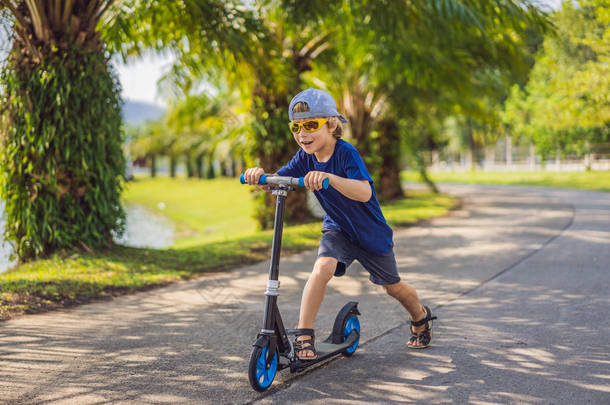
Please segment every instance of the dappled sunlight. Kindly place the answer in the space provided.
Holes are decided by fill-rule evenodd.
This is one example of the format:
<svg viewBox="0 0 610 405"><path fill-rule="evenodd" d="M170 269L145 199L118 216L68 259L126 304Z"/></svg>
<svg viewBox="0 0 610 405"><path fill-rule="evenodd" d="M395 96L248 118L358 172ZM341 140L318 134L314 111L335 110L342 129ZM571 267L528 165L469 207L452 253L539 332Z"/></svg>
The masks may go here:
<svg viewBox="0 0 610 405"><path fill-rule="evenodd" d="M440 249L434 252L440 256L442 256L455 258L460 257L465 257L473 255L479 256L480 255L492 255L497 252L503 252L514 249L519 247L519 245L515 243L514 244L508 243L478 243L476 252L469 251L459 247L455 248L447 249Z"/></svg>
<svg viewBox="0 0 610 405"><path fill-rule="evenodd" d="M62 318L52 330L45 330L44 342L25 331L37 329L21 320L11 321L16 329L9 342L0 338L3 345L11 345L17 359L12 364L4 353L1 362L12 387L17 390L28 390L30 378L35 378L39 386L50 392L41 391L36 394L41 401L74 401L99 397L121 399L119 380L131 386L152 386L147 395L151 398L160 398L173 392L207 392L235 400L255 396L249 388L245 371L252 344L261 325L268 264L259 264L224 274L208 275L188 283L175 284L160 290L119 298L113 301L123 309L120 317L107 313L108 303L93 304L55 315ZM382 294L364 277L354 274L334 281L328 286L325 307L333 308L317 320L321 334L327 333L337 312L350 296L357 299L360 294ZM294 271L287 260L282 267L279 305L288 327L296 319L301 291L310 271L304 272ZM54 387L52 381L60 377L71 382L64 387ZM38 368L27 367L31 372L24 374L29 350L36 350L28 357ZM391 327L397 320L388 319L384 327ZM9 382L0 376L0 388ZM232 394L228 391L231 387L241 387ZM144 400L140 392L132 399ZM42 321L45 315L31 317ZM369 308L367 316L374 318ZM276 378L281 381L291 375ZM97 326L112 324L111 328ZM49 351L48 345L57 349ZM23 384L17 384L23 378Z"/></svg>
<svg viewBox="0 0 610 405"><path fill-rule="evenodd" d="M153 395L143 395L141 398L144 400L151 401L157 403L162 402L170 404L175 403L181 403L189 400L189 396L183 396L163 394L157 394Z"/></svg>
<svg viewBox="0 0 610 405"><path fill-rule="evenodd" d="M157 358L152 356L132 355L130 355L126 353L123 353L121 357L121 361L125 363L145 363L155 361L157 360Z"/></svg>
<svg viewBox="0 0 610 405"><path fill-rule="evenodd" d="M221 356L220 358L221 360L230 361L239 361L237 362L243 361L243 357L237 356Z"/></svg>
<svg viewBox="0 0 610 405"><path fill-rule="evenodd" d="M565 383L573 385L577 387L589 390L593 390L603 392L610 393L610 387L607 383L593 384L589 384L578 381L565 381Z"/></svg>
<svg viewBox="0 0 610 405"><path fill-rule="evenodd" d="M607 295L603 291L603 264L580 259L584 243L588 243L601 259L607 254L595 239L606 234L586 220L578 220L551 245L546 242L571 222L571 210L565 205L558 205L552 223L528 217L530 233L523 233L527 227L510 227L490 232L488 242L483 228L478 234L479 240L469 249L470 239L460 237L460 230L469 233L467 225L477 222L454 223L455 218L438 219L430 229L416 229L416 237L406 232L400 238L398 261L403 278L413 283L424 301L446 304L433 312L440 317L435 323L435 339L431 348L423 351L408 351L403 346L409 331L405 325L363 347L350 363L336 362L327 367L328 375L340 375L348 370L376 370L357 383L345 381L333 385L334 402L374 403L381 397L396 403L545 403L552 398L575 404L582 397L596 404L607 393L610 374L599 371L610 364L604 334L609 332L606 315L595 308L607 308ZM286 395L293 395L309 386L330 387L321 376L311 374L287 389ZM439 237L448 243L433 252L426 250L424 240ZM492 277L486 270L493 267L497 270L512 270L479 288L482 280ZM583 274L569 284L561 284L562 276L576 272ZM470 277L456 277L467 266L480 266L480 271L466 270ZM506 251L483 248L497 243L505 245ZM325 398L326 390L319 388L317 398ZM473 255L468 257L459 249L469 250ZM414 259L400 259L410 253ZM553 265L541 260L550 257ZM343 391L351 394L337 397Z"/></svg>
<svg viewBox="0 0 610 405"><path fill-rule="evenodd" d="M336 374L345 368L367 370L366 362L374 360L375 373L368 375L365 383L357 386L347 381L334 387L333 393L350 392L349 396L334 398L337 402L357 400L363 403L381 398L398 403L414 401L425 403L441 403L453 400L459 403L492 403L517 402L536 403L548 400L549 391L554 392L557 383L561 383L564 390L582 389L608 392L608 374L587 373L588 365L597 355L603 356L603 348L594 346L585 353L572 347L560 345L545 345L544 330L555 326L538 320L539 312L536 306L545 307L537 296L544 288L494 282L492 289L482 296L465 297L451 307L436 312L440 319L436 327L436 339L432 348L424 351L409 351L404 348L404 341L399 335L407 336L407 327L402 327L395 333L381 337L373 346L365 345L357 357L350 360L356 363L337 362L328 366L328 373ZM554 289L557 294L557 307L579 302L578 296L559 289ZM313 385L323 377L309 375L295 386L288 388L289 392ZM523 304L529 309L524 312L517 312L518 297L525 289L531 297ZM506 308L506 315L495 319L484 315L495 308ZM574 373L585 373L588 383L574 380ZM322 398L326 391L319 389L318 398ZM527 333L533 329L539 329L538 333ZM578 392L573 392L570 396L578 397ZM600 383L590 383L597 378ZM548 300L555 300L551 295ZM388 351L396 354L388 355Z"/></svg>
<svg viewBox="0 0 610 405"><path fill-rule="evenodd" d="M573 238L586 242L603 244L610 245L610 232L590 231L582 230L577 233L572 235ZM606 217L606 218L602 220L610 221L610 218Z"/></svg>
<svg viewBox="0 0 610 405"><path fill-rule="evenodd" d="M209 402L215 397L230 403L255 401L281 403L283 395L294 391L325 403L371 404L383 399L395 403L423 402L428 403L543 403L551 392L580 394L593 391L605 395L610 375L599 370L610 365L605 348L598 343L604 332L581 320L605 317L593 309L607 304L607 295L591 295L587 281L592 269L582 265L568 268L584 276L568 288L554 282L554 278L542 275L547 267L536 258L556 245L546 243L570 223L573 210L567 205L541 196L546 212L538 211L536 199L529 196L521 201L533 207L520 209L517 195L499 192L485 198L486 204L465 202L463 209L468 215L449 216L424 225L395 232L395 250L401 278L416 287L420 299L432 307L439 320L435 321L433 347L419 352L404 348L409 335L406 311L380 287L369 282L368 274L358 262L349 267L345 276L331 280L326 289L326 295L315 324L317 337L324 339L329 332L338 310L348 301L359 301L362 328L361 347L351 359L339 358L310 373L279 373L272 387L279 390L263 398L249 388L246 370L252 344L262 324L264 299L269 263L260 263L224 273L207 274L198 279L147 292L46 315L38 315L6 322L0 332L0 388L9 400L33 399L37 402ZM312 251L281 258L279 307L286 327L293 327L297 322L302 289L310 274L317 252ZM577 222L557 240L577 249L586 242L601 246L596 240L605 238L605 233ZM528 257L518 268L480 286ZM561 249L553 253L561 264L567 260ZM557 311L551 315L546 311L549 304ZM586 380L574 381L574 375L585 376Z"/></svg>
<svg viewBox="0 0 610 405"><path fill-rule="evenodd" d="M341 291L343 296L352 298L356 299L364 294L374 294L370 287L362 280L355 280L352 278L345 278L345 280L342 284ZM381 290L378 290L379 294L385 294L385 292Z"/></svg>
<svg viewBox="0 0 610 405"><path fill-rule="evenodd" d="M518 394L507 392L498 392L493 395L497 397L497 400L491 400L477 399L477 395L469 398L469 402L474 405L496 405L499 403L534 403L541 402L542 400L532 395L522 394Z"/></svg>

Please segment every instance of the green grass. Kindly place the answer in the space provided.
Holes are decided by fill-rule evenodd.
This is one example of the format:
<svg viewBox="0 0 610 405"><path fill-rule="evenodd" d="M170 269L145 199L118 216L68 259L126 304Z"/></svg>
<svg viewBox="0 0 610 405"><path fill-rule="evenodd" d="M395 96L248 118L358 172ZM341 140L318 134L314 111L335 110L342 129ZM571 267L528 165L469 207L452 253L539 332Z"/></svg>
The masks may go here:
<svg viewBox="0 0 610 405"><path fill-rule="evenodd" d="M202 181L197 179L178 178L174 179L161 177L154 179L140 179L127 183L123 198L126 204L136 204L145 206L155 213L160 214L168 218L175 224L177 233L176 247L186 247L206 242L215 241L251 234L256 230L256 223L252 216L254 204L250 194L251 188L240 184L237 179L223 178Z"/></svg>
<svg viewBox="0 0 610 405"><path fill-rule="evenodd" d="M518 185L522 185L552 187L582 189L602 191L610 191L610 171L570 172L519 172L466 171L462 172L436 172L428 174L434 182L472 183L481 184ZM404 181L412 181L419 182L420 178L419 174L415 172L402 172L400 178Z"/></svg>
<svg viewBox="0 0 610 405"><path fill-rule="evenodd" d="M231 179L204 181L180 179L138 180L130 185L125 196L126 202L142 204L154 210L161 201L167 205L160 213L177 222L182 229L190 230L191 234L184 233L172 248L160 250L132 248L119 246L94 254L72 252L20 265L0 275L0 320L5 320L20 314L39 312L147 289L181 280L190 279L205 273L222 271L268 259L273 231L255 232L250 212L251 204L248 188ZM458 201L451 197L423 192L409 192L410 198L393 202L382 207L391 226L405 225L435 216L445 215ZM321 222L284 227L282 247L283 255L318 247ZM214 233L204 231L214 226Z"/></svg>

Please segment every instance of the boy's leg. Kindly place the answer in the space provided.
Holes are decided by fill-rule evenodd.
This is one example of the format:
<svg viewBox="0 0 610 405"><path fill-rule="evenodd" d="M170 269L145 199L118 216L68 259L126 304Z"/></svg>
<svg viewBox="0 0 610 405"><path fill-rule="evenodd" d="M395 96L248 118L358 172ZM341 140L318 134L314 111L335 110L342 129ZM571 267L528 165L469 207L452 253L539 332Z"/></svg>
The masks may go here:
<svg viewBox="0 0 610 405"><path fill-rule="evenodd" d="M427 314L423 306L420 302L416 291L413 287L401 281L398 273L398 269L392 248L385 255L377 256L361 250L356 257L371 275L370 280L374 283L382 286L388 294L398 300L401 304L408 312L412 321L416 322L425 318ZM426 324L419 326L412 326L412 332L417 333L424 331L427 325ZM410 347L424 345L418 340L414 342L410 340L407 344Z"/></svg>
<svg viewBox="0 0 610 405"><path fill-rule="evenodd" d="M302 328L313 329L314 321L324 296L327 283L332 279L337 266L338 260L331 257L319 257L316 261L312 272L303 290L298 328ZM308 350L302 350L297 353L300 358L313 357L315 352ZM306 340L312 337L304 335L298 338L298 340Z"/></svg>
<svg viewBox="0 0 610 405"><path fill-rule="evenodd" d="M415 289L409 285L401 281L397 282L398 283L387 285L383 285L384 290L391 296L398 300L401 304L409 313L411 320L416 321L423 319L426 315L423 305L419 301L417 293ZM412 326L414 332L419 332L425 329L425 324L418 327ZM411 344L414 346L420 346L420 342L415 342Z"/></svg>

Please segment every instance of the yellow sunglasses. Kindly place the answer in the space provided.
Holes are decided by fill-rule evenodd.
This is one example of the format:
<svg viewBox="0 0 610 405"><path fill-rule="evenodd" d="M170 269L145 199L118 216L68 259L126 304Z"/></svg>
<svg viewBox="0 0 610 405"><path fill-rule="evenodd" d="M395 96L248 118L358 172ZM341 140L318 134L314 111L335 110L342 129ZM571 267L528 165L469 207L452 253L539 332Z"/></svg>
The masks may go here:
<svg viewBox="0 0 610 405"><path fill-rule="evenodd" d="M317 130L329 120L326 118L316 118L303 122L297 122L293 121L289 122L289 127L291 132L296 135L300 132L301 126L305 132L313 132Z"/></svg>

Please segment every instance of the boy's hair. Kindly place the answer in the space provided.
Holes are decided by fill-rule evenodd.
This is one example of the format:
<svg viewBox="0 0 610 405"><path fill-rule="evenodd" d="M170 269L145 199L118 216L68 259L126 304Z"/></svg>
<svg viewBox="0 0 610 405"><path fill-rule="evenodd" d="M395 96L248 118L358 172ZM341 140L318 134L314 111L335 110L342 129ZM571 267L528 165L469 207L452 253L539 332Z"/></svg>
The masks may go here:
<svg viewBox="0 0 610 405"><path fill-rule="evenodd" d="M330 116L332 117L328 117L327 116L328 120L327 124L333 122L337 124L335 129L332 135L337 139L341 138L342 134L342 126L339 118L335 116ZM303 102L299 102L294 105L293 109L293 113L310 112L309 106Z"/></svg>

